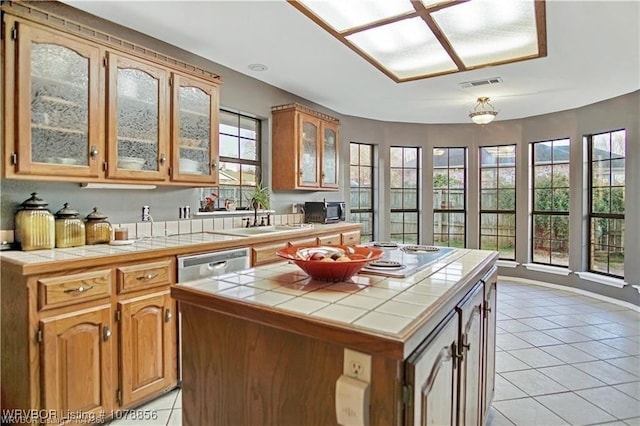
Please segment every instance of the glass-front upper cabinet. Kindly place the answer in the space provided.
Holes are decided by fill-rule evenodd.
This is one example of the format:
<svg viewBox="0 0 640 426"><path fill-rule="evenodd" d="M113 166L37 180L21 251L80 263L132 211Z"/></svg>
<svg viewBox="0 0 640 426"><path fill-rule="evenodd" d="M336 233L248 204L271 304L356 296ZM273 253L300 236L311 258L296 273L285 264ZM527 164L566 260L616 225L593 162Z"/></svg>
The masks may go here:
<svg viewBox="0 0 640 426"><path fill-rule="evenodd" d="M338 150L337 142L338 138L338 132L337 127L332 124L324 122L322 125L323 130L322 161L321 186L326 187L333 187L337 188L338 184L338 170L337 166Z"/></svg>
<svg viewBox="0 0 640 426"><path fill-rule="evenodd" d="M172 153L172 181L214 184L218 184L218 88L215 84L179 74L173 72L172 79L172 112L173 116Z"/></svg>
<svg viewBox="0 0 640 426"><path fill-rule="evenodd" d="M12 105L15 98L15 110L8 111L5 134L8 141L14 141L13 150L8 152L16 174L55 175L59 176L98 177L103 156L103 144L101 135L102 121L99 111L99 78L101 51L99 47L67 35L63 36L56 32L33 27L23 22L9 21L11 35L6 44L6 75L16 75L15 84L7 83L3 90L7 90L5 99L6 105Z"/></svg>
<svg viewBox="0 0 640 426"><path fill-rule="evenodd" d="M299 176L298 185L302 187L308 186L313 187L319 186L319 172L320 168L319 159L319 146L318 139L320 135L320 121L316 118L303 114L299 114L299 125L302 130L300 134L299 150L298 171ZM279 172L275 169L275 173Z"/></svg>
<svg viewBox="0 0 640 426"><path fill-rule="evenodd" d="M167 180L169 164L169 97L168 72L147 62L108 52L107 61L108 65L107 80L107 140L108 156L107 177L158 180Z"/></svg>

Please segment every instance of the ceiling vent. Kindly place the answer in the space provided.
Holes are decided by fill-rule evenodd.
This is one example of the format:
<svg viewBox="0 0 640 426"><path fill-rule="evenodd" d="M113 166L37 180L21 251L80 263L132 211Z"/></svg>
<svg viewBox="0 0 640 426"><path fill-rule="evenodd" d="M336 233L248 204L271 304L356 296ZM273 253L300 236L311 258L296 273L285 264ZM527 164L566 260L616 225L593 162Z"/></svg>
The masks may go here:
<svg viewBox="0 0 640 426"><path fill-rule="evenodd" d="M501 77L492 77L494 78L483 79L481 80L471 81L459 83L460 88L470 88L474 87L490 85L502 83L503 81Z"/></svg>

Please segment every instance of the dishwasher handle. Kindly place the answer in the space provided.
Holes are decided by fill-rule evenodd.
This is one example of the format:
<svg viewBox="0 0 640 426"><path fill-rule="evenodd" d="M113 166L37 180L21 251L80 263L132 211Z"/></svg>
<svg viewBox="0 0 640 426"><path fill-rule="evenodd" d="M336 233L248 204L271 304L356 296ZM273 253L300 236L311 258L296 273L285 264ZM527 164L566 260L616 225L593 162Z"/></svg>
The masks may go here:
<svg viewBox="0 0 640 426"><path fill-rule="evenodd" d="M214 270L223 269L227 267L228 263L225 259L221 261L208 263L207 266L208 269L213 271Z"/></svg>

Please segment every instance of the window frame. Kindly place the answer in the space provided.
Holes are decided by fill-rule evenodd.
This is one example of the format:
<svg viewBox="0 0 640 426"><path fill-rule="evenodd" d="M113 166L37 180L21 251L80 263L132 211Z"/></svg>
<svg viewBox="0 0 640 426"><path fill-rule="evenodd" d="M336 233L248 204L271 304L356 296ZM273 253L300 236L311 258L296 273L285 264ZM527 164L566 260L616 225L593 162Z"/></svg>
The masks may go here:
<svg viewBox="0 0 640 426"><path fill-rule="evenodd" d="M587 268L588 272L620 279L624 279L624 259L622 267L623 273L622 275L610 273L610 251L607 252L607 273L593 269L591 252L593 247L592 238L592 224L595 219L616 219L625 221L626 205L624 213L601 213L593 212L593 196L594 192L593 179L593 164L602 160L593 160L593 138L600 135L609 134L610 144L612 134L620 131L624 131L624 137L625 155L621 158L616 158L616 160L624 160L625 176L624 190L626 193L626 177L627 131L624 127L618 129L590 134L585 136L587 144L587 157L588 171L587 175L588 181L588 202L587 215L588 219L587 228ZM611 173L612 168L610 168L610 182L608 186L610 193L612 188L619 187L611 184ZM611 146L610 148L608 161L613 161L611 154ZM621 247L624 255L624 243ZM611 198L609 201L611 206Z"/></svg>
<svg viewBox="0 0 640 426"><path fill-rule="evenodd" d="M447 157L447 176L452 168L450 164L449 149L462 149L464 153L463 156L464 160L463 169L464 180L462 188L463 198L463 205L462 209L442 208L436 208L432 206L432 218L433 226L432 233L434 241L434 244L441 244L441 242L437 243L435 241L435 235L447 235L447 247L459 247L450 245L451 235L459 235L449 233L445 234L435 232L436 214L449 213L462 213L464 218L463 233L463 245L461 248L467 248L468 224L468 217L467 213L468 203L468 175L469 171L468 156L469 148L465 146L463 147L457 147L450 146L446 147L432 147L432 155L435 156L435 150L445 150ZM447 194L450 194L451 189L449 179L447 182ZM432 170L432 181L434 172L436 170L435 161L433 161ZM445 170L445 168L437 168L440 170ZM431 189L435 191L435 186Z"/></svg>
<svg viewBox="0 0 640 426"><path fill-rule="evenodd" d="M517 190L516 186L517 182L517 143L512 144L480 146L478 150L479 195L479 207L478 214L479 222L478 226L479 246L482 250L482 236L495 236L496 240L496 244L495 251L499 251L499 259L504 260L515 261L517 254ZM502 257L500 250L499 237L497 216L502 214L509 214L513 215L514 221L514 235L506 237L513 238L513 257ZM496 186L488 189L495 191L496 197L496 209L483 209L482 200L482 171L488 169L495 170L496 174ZM514 161L512 165L501 165L497 155L495 165L482 167L482 149L494 148L498 150L503 147L513 147L513 153ZM514 198L513 209L507 210L499 208L499 195L501 190L507 189L513 190ZM496 234L482 234L482 218L483 214L491 214L496 215ZM513 169L514 177L514 184L513 188L501 188L499 184L500 174L500 169Z"/></svg>
<svg viewBox="0 0 640 426"><path fill-rule="evenodd" d="M570 151L571 141L569 137L560 138L541 141L535 141L530 143L531 150L530 152L531 184L530 188L531 194L531 214L530 237L531 263L561 268L569 268L569 260L567 260L567 265L564 265L552 262L552 252L550 252L549 258L549 262L536 261L534 258L535 244L535 215L552 217L556 216L569 217L570 213L569 207L566 212L557 210L536 210L536 181L535 166L541 164L536 164L535 159L535 145L541 143L552 143L552 147L555 142L565 141L569 141L569 158L567 161L559 162L554 161L553 156L553 146L552 149L552 161L548 164L551 168L551 180L552 184L549 188L552 192L556 188L553 184L554 169L556 165L560 165L565 164L569 166L569 172L568 181L570 185L571 157ZM570 244L570 234L567 229L567 241L568 248ZM567 248L567 256L570 256L570 250ZM554 241L553 239L549 238L549 241Z"/></svg>
<svg viewBox="0 0 640 426"><path fill-rule="evenodd" d="M349 161L350 171L351 173L351 167L358 167L359 172L363 168L370 167L370 176L371 186L370 191L371 207L370 209L356 208L355 209L350 199L350 215L357 214L369 214L371 218L371 234L365 233L363 226L363 231L361 231L361 238L362 242L367 242L366 237L370 236L370 241L375 241L376 229L375 223L376 219L375 209L374 207L376 199L375 198L375 182L374 178L375 174L374 172L375 166L375 153L376 145L371 143L357 142L350 142L349 146L350 148L350 154L352 145L357 145L359 154L360 154L360 146L369 146L371 151L370 160L370 166L360 164L360 155L358 155L358 163L354 165L351 155ZM351 177L349 180L351 189ZM351 216L351 220L354 221L353 216Z"/></svg>
<svg viewBox="0 0 640 426"><path fill-rule="evenodd" d="M391 149L403 149L403 165L400 169L404 170L410 169L405 167L404 160L405 154L404 156L405 150L411 149L416 151L416 169L416 183L415 191L416 201L416 208L404 208L404 201L403 204L403 208L392 208L390 203L389 210L391 215L401 213L404 215L407 213L416 214L416 232L406 232L405 224L407 222L403 220L402 231L402 241L398 241L393 238L398 233L392 233L392 222L390 219L390 224L389 233L391 241L403 243L413 243L412 241L407 242L406 236L411 235L411 236L415 235L415 244L419 244L421 235L420 220L420 210L421 200L420 195L421 169L422 161L421 163L422 149L418 146L401 146L393 145L389 147L389 157L391 160ZM389 190L391 193L393 189L402 189L404 193L405 188L403 179L403 183L401 188L392 188L391 183L389 185ZM391 166L391 162L390 160L389 165L390 170L397 169L399 168Z"/></svg>
<svg viewBox="0 0 640 426"><path fill-rule="evenodd" d="M256 182L261 182L263 170L262 161L262 120L257 117L224 108L220 108L220 113L230 114L235 116L237 120L236 128L239 130L237 135L225 133L218 129L219 141L220 146L222 142L222 135L233 137L239 141L243 139L248 140L252 139L241 136L240 131L241 127L240 120L245 119L254 121L256 128L255 134L256 154L256 160L252 160L240 158L240 149L238 152L238 157L230 157L219 155L218 160L218 176L221 172L221 167L222 163L227 163L238 164L241 171L243 166L252 166L256 168L256 174L255 176ZM246 193L252 191L255 185L242 185L242 172L240 172L240 185L223 185L219 175L218 178L218 184L216 188L220 195L222 187L236 187L241 196L236 201L238 208L250 208L247 203L242 194L244 193L243 188L247 189ZM218 208L224 208L224 197L220 196L216 201ZM219 145L219 152L222 150Z"/></svg>

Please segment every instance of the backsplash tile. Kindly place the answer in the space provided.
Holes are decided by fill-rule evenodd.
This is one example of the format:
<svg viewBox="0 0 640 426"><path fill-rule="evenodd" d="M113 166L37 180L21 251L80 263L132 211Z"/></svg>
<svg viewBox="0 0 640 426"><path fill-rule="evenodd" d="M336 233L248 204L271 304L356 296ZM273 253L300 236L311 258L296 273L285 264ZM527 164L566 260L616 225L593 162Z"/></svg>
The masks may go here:
<svg viewBox="0 0 640 426"><path fill-rule="evenodd" d="M152 236L157 237L161 236L165 236L165 223L166 222L162 221L160 222L156 222L152 223Z"/></svg>

